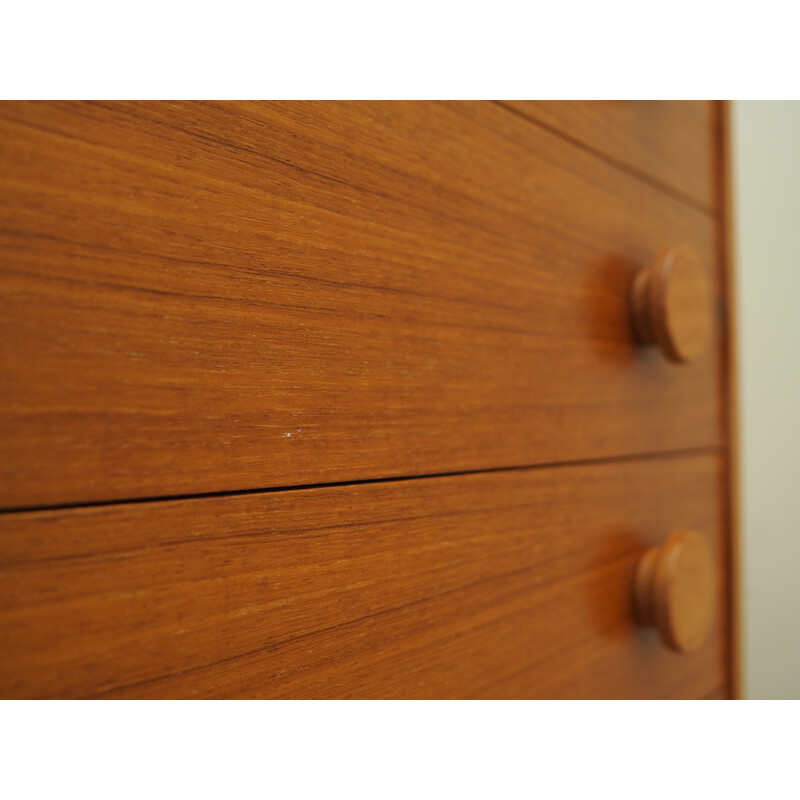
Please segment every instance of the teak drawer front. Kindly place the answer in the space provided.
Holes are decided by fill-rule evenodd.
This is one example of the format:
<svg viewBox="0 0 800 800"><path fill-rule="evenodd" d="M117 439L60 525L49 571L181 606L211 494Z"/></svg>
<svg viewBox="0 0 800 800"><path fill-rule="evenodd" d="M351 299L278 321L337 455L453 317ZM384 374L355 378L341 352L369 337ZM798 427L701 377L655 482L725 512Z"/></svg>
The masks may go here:
<svg viewBox="0 0 800 800"><path fill-rule="evenodd" d="M0 517L0 696L219 697L699 697L728 695L727 561L721 456L709 454L523 470L209 498L9 514ZM701 650L686 656L667 651L653 631L633 626L632 580L639 556L677 528L694 528L710 538L719 572L713 634Z"/></svg>
<svg viewBox="0 0 800 800"><path fill-rule="evenodd" d="M685 196L706 209L718 211L720 206L719 187L719 154L717 148L720 124L718 103L711 101L508 101L504 103L539 123L559 132L587 148L653 179L664 186Z"/></svg>
<svg viewBox="0 0 800 800"><path fill-rule="evenodd" d="M673 242L691 242L710 271L717 275L716 224L708 215L615 168L495 103L200 104L7 103L0 106L0 288L3 298L0 344L0 507L13 508L455 472L719 445L720 330L704 358L679 368L634 343L629 316L628 289L634 272Z"/></svg>

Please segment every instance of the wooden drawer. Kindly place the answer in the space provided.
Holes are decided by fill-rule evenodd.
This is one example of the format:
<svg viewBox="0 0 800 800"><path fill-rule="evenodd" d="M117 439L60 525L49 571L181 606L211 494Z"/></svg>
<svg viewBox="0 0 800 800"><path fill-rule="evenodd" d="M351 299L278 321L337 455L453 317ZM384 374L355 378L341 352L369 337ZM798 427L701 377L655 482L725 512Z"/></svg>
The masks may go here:
<svg viewBox="0 0 800 800"><path fill-rule="evenodd" d="M696 697L728 696L727 547L723 457L713 454L637 460L220 497L11 514L0 516L0 694L7 696L204 697ZM712 636L698 652L681 656L666 650L652 631L633 625L632 586L635 566L646 547L660 543L673 529L688 527L704 532L712 544L718 571Z"/></svg>
<svg viewBox="0 0 800 800"><path fill-rule="evenodd" d="M15 508L457 472L719 446L722 442L721 327L714 347L692 365L676 367L633 343L627 294L634 271L672 242L692 242L721 289L716 219L616 167L496 103L398 103L295 104L7 103L0 105L0 285L4 307L0 327L0 507Z"/></svg>
<svg viewBox="0 0 800 800"><path fill-rule="evenodd" d="M700 207L712 211L720 211L720 162L718 146L721 124L718 103L707 101L608 101L586 102L556 101L510 101L505 104L538 123L562 134L582 147L599 154L613 163L627 168Z"/></svg>

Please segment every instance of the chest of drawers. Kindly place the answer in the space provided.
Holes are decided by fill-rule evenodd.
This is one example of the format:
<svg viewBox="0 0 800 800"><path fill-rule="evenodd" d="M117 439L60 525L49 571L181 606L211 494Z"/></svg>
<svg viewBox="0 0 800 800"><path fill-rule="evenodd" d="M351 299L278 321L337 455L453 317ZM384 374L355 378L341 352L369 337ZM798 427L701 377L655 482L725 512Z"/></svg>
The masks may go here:
<svg viewBox="0 0 800 800"><path fill-rule="evenodd" d="M0 690L5 696L110 697L725 697L731 694L729 363L723 169L723 108L713 103L8 103L0 106L0 289L3 294L0 418ZM663 549L670 532L697 531L705 559L699 568L676 540ZM639 566L647 549L660 546L664 568L647 577ZM702 637L681 653L680 629L701 618Z"/></svg>

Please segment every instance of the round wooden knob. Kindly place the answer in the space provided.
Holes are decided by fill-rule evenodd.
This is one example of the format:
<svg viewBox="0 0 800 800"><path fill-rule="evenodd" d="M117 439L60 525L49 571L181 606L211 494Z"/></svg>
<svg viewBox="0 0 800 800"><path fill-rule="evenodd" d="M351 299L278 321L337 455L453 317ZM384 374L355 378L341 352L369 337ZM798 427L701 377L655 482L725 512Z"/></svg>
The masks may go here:
<svg viewBox="0 0 800 800"><path fill-rule="evenodd" d="M662 546L647 551L638 564L635 581L635 608L639 623L656 627L664 643L670 648L679 652L689 652L697 649L704 643L710 630L713 616L714 588L714 562L706 537L698 533L684 530L672 533Z"/></svg>
<svg viewBox="0 0 800 800"><path fill-rule="evenodd" d="M668 359L679 363L689 361L703 352L710 338L712 327L712 286L708 275L692 247L681 245L666 249L653 264L640 270L633 281L631 294L633 325L636 336L642 344L656 344Z"/></svg>

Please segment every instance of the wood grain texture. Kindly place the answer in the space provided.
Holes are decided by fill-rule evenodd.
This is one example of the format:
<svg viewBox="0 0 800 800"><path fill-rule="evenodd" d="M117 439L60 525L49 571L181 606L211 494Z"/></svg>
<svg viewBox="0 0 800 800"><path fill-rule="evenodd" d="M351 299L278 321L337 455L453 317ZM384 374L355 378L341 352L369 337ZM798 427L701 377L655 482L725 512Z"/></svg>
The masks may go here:
<svg viewBox="0 0 800 800"><path fill-rule="evenodd" d="M634 344L627 296L632 275L666 244L689 241L719 279L714 223L707 216L493 103L7 103L0 105L0 288L4 306L0 329L0 507L15 508L463 471L719 445L722 438L719 385L721 332L703 359L678 369Z"/></svg>
<svg viewBox="0 0 800 800"><path fill-rule="evenodd" d="M712 453L673 457L209 498L0 515L0 692L3 696L212 697L707 697L728 693L727 541L723 524L723 457ZM709 539L719 573L711 637L696 653L679 655L664 648L654 630L634 626L632 581L641 554L681 526L700 531Z"/></svg>
<svg viewBox="0 0 800 800"><path fill-rule="evenodd" d="M665 188L713 213L721 211L715 153L718 143L718 119L714 101L503 101L506 105L588 149L650 178Z"/></svg>

